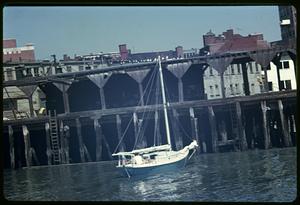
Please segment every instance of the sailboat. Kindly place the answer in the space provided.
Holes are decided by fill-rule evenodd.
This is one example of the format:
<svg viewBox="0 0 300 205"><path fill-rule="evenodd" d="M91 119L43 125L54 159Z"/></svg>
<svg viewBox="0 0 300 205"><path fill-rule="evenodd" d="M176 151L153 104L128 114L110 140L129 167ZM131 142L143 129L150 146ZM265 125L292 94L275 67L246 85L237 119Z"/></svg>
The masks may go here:
<svg viewBox="0 0 300 205"><path fill-rule="evenodd" d="M118 152L111 155L118 158L118 164L116 167L122 171L123 175L130 177L132 176L151 173L155 172L169 172L184 167L187 161L192 157L195 152L198 145L196 140L193 140L189 145L178 151L172 150L170 132L168 116L167 104L164 84L163 74L161 65L160 56L158 56L159 73L159 77L162 96L164 116L164 120L166 132L167 144L139 149L136 149L129 152ZM192 151L192 153L189 152Z"/></svg>

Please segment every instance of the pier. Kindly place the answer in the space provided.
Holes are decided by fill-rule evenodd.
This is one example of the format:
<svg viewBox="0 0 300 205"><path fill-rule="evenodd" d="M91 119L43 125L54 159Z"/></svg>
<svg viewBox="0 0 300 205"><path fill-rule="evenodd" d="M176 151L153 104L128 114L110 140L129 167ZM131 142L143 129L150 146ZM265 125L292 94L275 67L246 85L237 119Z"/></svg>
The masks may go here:
<svg viewBox="0 0 300 205"><path fill-rule="evenodd" d="M3 122L4 150L5 167L13 169L23 167L97 161L106 160L112 160L111 156L132 116L134 120L128 126L129 132L125 136L121 149L131 149L142 118L140 113L145 110L153 111L148 117L150 122L145 134L147 138L142 144L153 144L152 134L158 132L156 142L164 143L160 136L165 135L164 130L159 128L162 124L162 105L158 105L159 111L155 112L154 102L146 102L143 96L149 78L157 62L146 62L144 63L129 63L121 65L114 65L101 68L74 72L68 72L45 76L28 77L20 80L3 82L3 87L18 86L27 96L31 114L29 118L8 120ZM181 125L175 126L171 133L175 140L174 147L178 149L189 142L189 137L196 139L199 145L198 154L232 151L245 151L249 149L269 149L273 147L284 147L295 146L296 120L296 90L268 91L267 68L271 62L278 64L280 57L283 53L288 54L295 63L296 57L296 52L294 48L276 48L272 49L214 55L200 56L162 61L162 65L167 88L170 94L169 110L173 112L168 118L176 119ZM226 88L224 80L225 72L231 64L241 64L245 96L226 96ZM211 66L218 74L221 84L221 98L208 100L204 88L204 71ZM266 77L262 81L263 92L258 94L251 94L246 63L256 61L262 68ZM32 94L38 86L46 94L46 105L47 113L43 116L34 116ZM39 69L57 68L54 63L29 63L21 66L25 69L37 67ZM189 92L189 86L196 88L196 92ZM11 67L20 67L21 64L10 64ZM278 71L278 81L280 76Z"/></svg>

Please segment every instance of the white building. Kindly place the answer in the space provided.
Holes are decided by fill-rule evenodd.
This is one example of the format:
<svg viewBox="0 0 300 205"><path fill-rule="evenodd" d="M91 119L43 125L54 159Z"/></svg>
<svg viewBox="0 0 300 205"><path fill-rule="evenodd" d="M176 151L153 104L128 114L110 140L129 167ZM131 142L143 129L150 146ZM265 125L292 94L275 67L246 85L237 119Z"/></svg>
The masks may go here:
<svg viewBox="0 0 300 205"><path fill-rule="evenodd" d="M287 55L283 55L281 58L280 62L279 69L280 80L282 84L282 88L286 90L293 90L297 89L295 73L295 67L293 62L291 58ZM270 68L267 72L269 86L269 90L272 91L279 91L278 73L276 65L272 62L271 61Z"/></svg>
<svg viewBox="0 0 300 205"><path fill-rule="evenodd" d="M245 95L244 90L242 71L242 64L230 64L224 73L225 97L244 96ZM211 99L222 98L220 74L212 67L210 66L204 71L204 88L207 95L207 99ZM248 68L247 70L249 85L250 95L256 94L261 92L262 88L261 84L259 80L262 76L261 71L262 70L260 65L253 61L246 64Z"/></svg>

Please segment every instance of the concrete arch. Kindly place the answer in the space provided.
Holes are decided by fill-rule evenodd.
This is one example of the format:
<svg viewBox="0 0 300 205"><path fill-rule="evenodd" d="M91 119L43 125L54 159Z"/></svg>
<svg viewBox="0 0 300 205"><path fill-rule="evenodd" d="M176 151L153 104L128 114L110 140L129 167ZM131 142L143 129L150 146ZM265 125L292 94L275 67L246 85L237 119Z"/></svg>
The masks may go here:
<svg viewBox="0 0 300 205"><path fill-rule="evenodd" d="M110 78L106 84L105 83L104 90L107 107L108 108L124 107L135 106L138 104L139 98L139 91L138 84L127 74L115 74L110 77Z"/></svg>

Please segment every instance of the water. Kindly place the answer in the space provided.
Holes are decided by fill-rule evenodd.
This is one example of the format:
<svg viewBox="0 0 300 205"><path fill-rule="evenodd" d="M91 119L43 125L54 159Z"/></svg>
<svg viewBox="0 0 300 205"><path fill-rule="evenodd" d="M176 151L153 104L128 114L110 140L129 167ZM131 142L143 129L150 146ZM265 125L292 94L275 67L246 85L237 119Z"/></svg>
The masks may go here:
<svg viewBox="0 0 300 205"><path fill-rule="evenodd" d="M4 195L8 200L61 201L168 201L227 201L231 202L240 201L263 202L283 202L295 200L297 191L296 186L296 148L286 148L284 149L258 150L239 152L200 155L192 158L186 168L174 173L166 174L159 174L150 176L127 178L121 176L115 167L116 162L103 162L68 165L37 167L13 171L9 170L4 170Z"/></svg>

